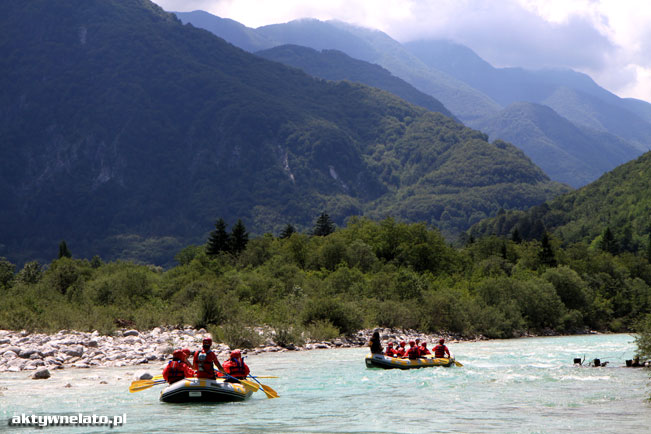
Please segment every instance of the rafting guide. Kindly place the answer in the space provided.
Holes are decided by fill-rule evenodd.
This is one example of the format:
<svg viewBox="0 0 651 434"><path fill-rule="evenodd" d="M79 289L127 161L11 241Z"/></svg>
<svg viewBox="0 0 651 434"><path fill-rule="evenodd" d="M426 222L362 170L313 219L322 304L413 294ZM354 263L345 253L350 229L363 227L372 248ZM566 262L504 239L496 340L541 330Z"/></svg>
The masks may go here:
<svg viewBox="0 0 651 434"><path fill-rule="evenodd" d="M80 413L75 415L37 415L33 414L29 415L25 414L17 415L13 416L9 422L9 426L17 426L21 427L36 426L40 427L55 426L106 426L113 427L122 426L126 423L127 417L126 413L118 416L99 416L95 414L87 415Z"/></svg>

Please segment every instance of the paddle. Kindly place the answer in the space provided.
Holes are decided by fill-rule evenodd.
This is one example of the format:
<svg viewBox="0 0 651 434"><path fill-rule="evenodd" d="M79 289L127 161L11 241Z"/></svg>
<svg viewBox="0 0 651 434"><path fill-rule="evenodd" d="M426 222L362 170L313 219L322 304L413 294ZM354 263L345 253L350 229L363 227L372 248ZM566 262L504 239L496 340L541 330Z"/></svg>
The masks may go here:
<svg viewBox="0 0 651 434"><path fill-rule="evenodd" d="M278 398L279 396L277 392L275 390L270 387L259 382L255 376L249 375L249 377L254 379L261 387L263 391L269 399Z"/></svg>
<svg viewBox="0 0 651 434"><path fill-rule="evenodd" d="M463 367L463 364L459 362L454 359L452 359L457 367Z"/></svg>
<svg viewBox="0 0 651 434"><path fill-rule="evenodd" d="M137 380L132 382L129 388L129 392L132 393L147 389L159 384L165 384L167 383L163 378L158 380Z"/></svg>

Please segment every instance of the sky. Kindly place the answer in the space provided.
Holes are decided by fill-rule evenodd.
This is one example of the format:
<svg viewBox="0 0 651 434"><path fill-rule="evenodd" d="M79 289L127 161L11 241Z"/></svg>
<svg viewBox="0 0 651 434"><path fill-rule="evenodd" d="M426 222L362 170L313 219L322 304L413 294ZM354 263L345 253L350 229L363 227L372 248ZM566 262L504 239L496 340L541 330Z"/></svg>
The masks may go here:
<svg viewBox="0 0 651 434"><path fill-rule="evenodd" d="M631 97L651 102L651 1L647 0L152 0L167 11L182 11L203 10L223 18L229 18L253 28L269 24L282 23L301 18L334 19L380 30L400 42L429 38L448 39L467 46L495 67L518 66L530 69L551 68L569 68L588 74L601 86L621 97Z"/></svg>

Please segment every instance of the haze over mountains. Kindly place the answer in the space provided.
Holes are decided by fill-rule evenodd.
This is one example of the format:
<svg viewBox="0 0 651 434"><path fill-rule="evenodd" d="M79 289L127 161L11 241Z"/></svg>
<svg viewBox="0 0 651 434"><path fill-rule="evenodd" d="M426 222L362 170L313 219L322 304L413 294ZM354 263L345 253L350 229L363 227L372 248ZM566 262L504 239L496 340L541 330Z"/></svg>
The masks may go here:
<svg viewBox="0 0 651 434"><path fill-rule="evenodd" d="M306 231L324 209L341 225L348 216L362 214L377 218L389 216L436 225L450 238L503 208L526 209L569 190L550 179L518 149L502 140L489 143L485 134L466 127L444 115L412 104L387 92L357 83L327 81L241 50L210 33L184 24L147 0L36 0L28 2L4 2L0 7L0 64L2 69L0 103L0 201L0 254L18 262L34 259L49 261L55 256L59 241L64 239L75 256L131 259L168 265L173 255L188 243L203 243L217 218L233 223L240 217L252 233L277 232L289 222ZM446 87L473 100L497 107L496 103L465 85L458 87ZM374 44L394 46L394 42L379 34ZM420 95L424 103L438 106L435 98ZM396 59L415 56L400 52ZM421 77L438 75L425 71Z"/></svg>
<svg viewBox="0 0 651 434"><path fill-rule="evenodd" d="M553 179L577 187L587 184L618 165L637 157L651 147L651 104L638 100L620 98L600 87L586 75L568 70L549 70L531 71L520 68L494 68L468 48L448 41L416 41L402 45L380 31L361 28L340 22L306 19L252 29L230 20L225 20L202 11L176 13L182 20L207 29L244 49L254 52L283 44L303 45L318 50L339 50L354 58L382 66L417 89L438 99L457 117L468 125L488 132L491 139L501 138L510 141L521 149ZM299 67L316 76L329 79L325 56L317 61L312 53L304 52L302 60L296 53L291 57L269 50L259 53L266 57ZM540 105L552 110L542 111Z"/></svg>

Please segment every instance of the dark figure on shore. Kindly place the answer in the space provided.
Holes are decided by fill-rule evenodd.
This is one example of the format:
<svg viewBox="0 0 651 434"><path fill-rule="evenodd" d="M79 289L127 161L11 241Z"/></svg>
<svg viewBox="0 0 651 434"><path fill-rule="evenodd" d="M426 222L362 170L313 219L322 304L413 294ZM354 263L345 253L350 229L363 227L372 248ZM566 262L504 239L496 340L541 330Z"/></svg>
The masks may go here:
<svg viewBox="0 0 651 434"><path fill-rule="evenodd" d="M378 331L375 331L370 339L369 344L370 349L371 353L376 354L382 354L383 352L383 348L381 344L381 339Z"/></svg>
<svg viewBox="0 0 651 434"><path fill-rule="evenodd" d="M450 353L447 347L444 343L444 339L440 339L438 345L434 347L434 353L436 358L444 358L447 354L447 358L451 358Z"/></svg>

